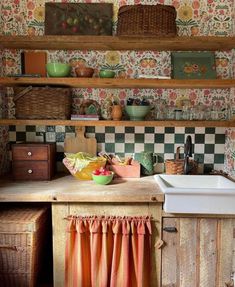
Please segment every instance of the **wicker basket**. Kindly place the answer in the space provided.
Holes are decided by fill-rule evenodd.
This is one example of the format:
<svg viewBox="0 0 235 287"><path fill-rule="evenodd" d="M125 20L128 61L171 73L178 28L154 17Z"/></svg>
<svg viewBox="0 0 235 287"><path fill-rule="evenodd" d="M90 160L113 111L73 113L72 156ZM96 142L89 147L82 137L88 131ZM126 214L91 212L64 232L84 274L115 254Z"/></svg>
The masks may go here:
<svg viewBox="0 0 235 287"><path fill-rule="evenodd" d="M165 166L166 174L183 174L184 172L184 159L179 159L180 151L181 146L179 147L177 147L176 154L176 159L174 160L166 160L165 162ZM190 174L197 174L198 167L198 163L194 160L193 159L189 159L190 166L192 166L192 168L190 172Z"/></svg>
<svg viewBox="0 0 235 287"><path fill-rule="evenodd" d="M158 5L126 5L119 8L118 17L117 31L117 35L122 36L176 36L177 32L176 23L176 11L173 6L157 4Z"/></svg>
<svg viewBox="0 0 235 287"><path fill-rule="evenodd" d="M16 118L19 119L69 119L71 114L71 97L69 88L42 87L34 87L31 86L27 87L15 87L14 90L15 95L14 100L16 112Z"/></svg>
<svg viewBox="0 0 235 287"><path fill-rule="evenodd" d="M36 286L37 276L40 272L40 268L42 248L45 243L44 240L46 231L45 224L47 217L47 208L36 207L34 208L7 208L1 210L0 215L0 286L15 287L21 287Z"/></svg>

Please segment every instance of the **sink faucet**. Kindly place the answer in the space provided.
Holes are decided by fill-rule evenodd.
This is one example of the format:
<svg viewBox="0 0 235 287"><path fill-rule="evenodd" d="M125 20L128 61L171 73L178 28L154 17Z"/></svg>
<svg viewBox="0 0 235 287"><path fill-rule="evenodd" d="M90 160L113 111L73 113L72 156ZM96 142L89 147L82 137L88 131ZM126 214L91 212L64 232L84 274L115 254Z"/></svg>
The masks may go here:
<svg viewBox="0 0 235 287"><path fill-rule="evenodd" d="M189 157L192 157L192 139L190 135L188 135L186 139L186 142L184 146L184 174L189 174L190 170L191 172L192 167L189 162Z"/></svg>

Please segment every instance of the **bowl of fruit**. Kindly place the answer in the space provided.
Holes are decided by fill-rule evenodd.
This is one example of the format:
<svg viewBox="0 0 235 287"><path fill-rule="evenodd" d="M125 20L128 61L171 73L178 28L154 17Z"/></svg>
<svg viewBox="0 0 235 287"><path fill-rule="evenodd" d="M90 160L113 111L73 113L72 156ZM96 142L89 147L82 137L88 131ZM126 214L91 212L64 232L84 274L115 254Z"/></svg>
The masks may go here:
<svg viewBox="0 0 235 287"><path fill-rule="evenodd" d="M94 172L93 170L92 176L93 180L98 184L102 185L106 185L110 183L112 181L114 174L115 173L111 171L106 169L107 168L102 167L98 169L97 168Z"/></svg>
<svg viewBox="0 0 235 287"><path fill-rule="evenodd" d="M80 152L76 153L65 153L65 158L63 159L63 163L70 172L76 179L83 180L92 180L92 172L96 170L102 168L106 165L106 159L103 157L97 157L87 153L83 152Z"/></svg>
<svg viewBox="0 0 235 287"><path fill-rule="evenodd" d="M151 109L151 107L148 101L144 99L143 100L130 98L127 101L127 105L125 106L125 110L131 121L143 121Z"/></svg>

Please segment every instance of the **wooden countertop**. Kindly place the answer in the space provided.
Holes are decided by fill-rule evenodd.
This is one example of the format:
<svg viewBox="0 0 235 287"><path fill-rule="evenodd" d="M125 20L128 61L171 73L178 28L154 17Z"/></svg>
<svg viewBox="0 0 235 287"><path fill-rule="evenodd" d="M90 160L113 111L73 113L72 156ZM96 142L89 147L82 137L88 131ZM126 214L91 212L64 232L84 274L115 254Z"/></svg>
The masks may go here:
<svg viewBox="0 0 235 287"><path fill-rule="evenodd" d="M132 179L114 179L110 185L99 185L92 181L79 181L70 175L66 175L61 177L53 179L52 181L14 181L7 179L0 179L0 202L130 202L164 202L164 195L160 190L155 181L153 176L144 177Z"/></svg>

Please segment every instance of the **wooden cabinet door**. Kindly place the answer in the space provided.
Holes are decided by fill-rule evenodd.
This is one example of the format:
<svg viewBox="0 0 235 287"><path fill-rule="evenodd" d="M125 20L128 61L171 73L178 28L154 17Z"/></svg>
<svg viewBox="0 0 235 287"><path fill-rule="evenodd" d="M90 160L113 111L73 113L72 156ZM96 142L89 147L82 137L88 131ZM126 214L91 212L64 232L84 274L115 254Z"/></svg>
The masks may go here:
<svg viewBox="0 0 235 287"><path fill-rule="evenodd" d="M227 219L209 218L163 218L163 232L162 236L165 244L162 250L162 287L219 287L234 286L229 284L231 273L235 271L235 219L225 218Z"/></svg>

